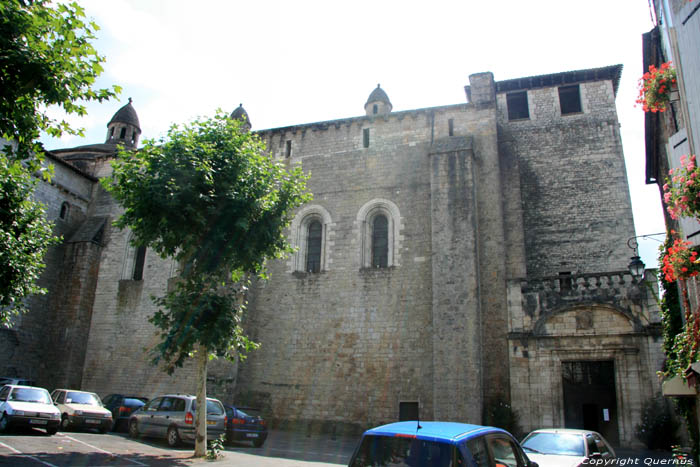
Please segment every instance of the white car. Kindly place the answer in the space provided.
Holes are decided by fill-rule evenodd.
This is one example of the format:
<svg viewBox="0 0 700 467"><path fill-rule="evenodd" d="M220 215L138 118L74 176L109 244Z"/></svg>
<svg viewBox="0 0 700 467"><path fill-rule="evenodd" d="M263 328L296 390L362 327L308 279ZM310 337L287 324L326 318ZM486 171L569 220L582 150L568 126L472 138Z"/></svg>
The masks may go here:
<svg viewBox="0 0 700 467"><path fill-rule="evenodd" d="M61 415L61 429L66 430L77 428L81 428L88 429L92 428L97 429L100 433L104 433L110 430L113 424L112 413L104 407L99 397L94 393L76 390L66 389L56 389L50 394Z"/></svg>
<svg viewBox="0 0 700 467"><path fill-rule="evenodd" d="M4 385L0 391L0 432L5 432L11 427L35 427L44 428L49 436L57 432L60 420L60 411L53 405L47 390L42 388L17 385Z"/></svg>
<svg viewBox="0 0 700 467"><path fill-rule="evenodd" d="M578 429L556 428L536 430L527 435L520 444L526 453L528 458L535 462L541 467L574 467L587 464L594 460L600 460L602 465L604 461L612 460L616 458L614 450L600 434L594 431ZM609 465L610 461L604 464Z"/></svg>

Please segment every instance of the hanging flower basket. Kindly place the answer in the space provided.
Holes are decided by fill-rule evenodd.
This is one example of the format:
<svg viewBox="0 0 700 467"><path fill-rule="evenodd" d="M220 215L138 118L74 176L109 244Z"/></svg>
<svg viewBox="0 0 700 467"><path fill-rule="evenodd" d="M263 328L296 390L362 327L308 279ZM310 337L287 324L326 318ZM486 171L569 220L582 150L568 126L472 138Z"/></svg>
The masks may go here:
<svg viewBox="0 0 700 467"><path fill-rule="evenodd" d="M676 70L671 66L671 62L665 62L658 69L653 65L649 66L649 71L643 75L639 82L639 94L636 102L642 106L645 112L662 112L666 110L671 98L671 92L676 90Z"/></svg>
<svg viewBox="0 0 700 467"><path fill-rule="evenodd" d="M692 155L688 157L684 155L680 158L681 163L681 167L669 170L669 177L663 186L664 194L664 202L669 213L673 219L678 219L682 217L691 217L700 218L700 168L696 163L696 156Z"/></svg>
<svg viewBox="0 0 700 467"><path fill-rule="evenodd" d="M664 273L666 281L673 282L677 280L681 280L696 276L700 274L700 259L698 259L698 252L691 248L692 244L679 238L675 238L672 246L668 248L663 258L662 272ZM671 231L671 235L675 235L675 231Z"/></svg>

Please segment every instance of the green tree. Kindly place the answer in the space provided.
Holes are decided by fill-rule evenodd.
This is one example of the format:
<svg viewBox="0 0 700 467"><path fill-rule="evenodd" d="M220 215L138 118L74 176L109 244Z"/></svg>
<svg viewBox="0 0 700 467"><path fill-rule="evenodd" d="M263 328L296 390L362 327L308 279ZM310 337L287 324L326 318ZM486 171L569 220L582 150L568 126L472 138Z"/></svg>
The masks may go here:
<svg viewBox="0 0 700 467"><path fill-rule="evenodd" d="M121 152L113 165L113 178L103 180L103 184L123 206L124 212L116 222L117 227L132 229L135 244L152 248L163 258L173 257L180 265L180 276L175 286L162 297L155 299L159 310L149 319L159 331L161 339L154 362L164 362L166 370L171 373L191 356L196 355L198 379L197 407L205 407L207 358L217 356L233 360L258 346L246 337L240 325L245 306L244 294L250 277L263 274L266 259L281 257L291 251L283 233L290 221L294 209L310 199L305 186L305 177L299 167L289 170L266 155L264 146L257 136L243 130L240 123L219 111L214 118L198 120L182 127L173 126L164 140L146 142L138 152ZM195 456L204 456L206 449L206 410L199 410L197 414Z"/></svg>
<svg viewBox="0 0 700 467"><path fill-rule="evenodd" d="M83 135L83 129L75 129L64 120L59 121L49 117L46 110L50 106L59 106L68 114L86 115L86 108L82 102L107 100L121 91L116 85L111 89L93 89L96 78L103 70L102 64L106 59L99 55L92 45L98 26L93 22L85 20L84 10L75 2L67 4L51 2L47 0L5 0L0 3L0 137L16 143L16 147L4 149L9 158L33 161L33 170L38 167L36 159L42 157L38 140L41 130L56 138L64 133Z"/></svg>
<svg viewBox="0 0 700 467"><path fill-rule="evenodd" d="M0 324L10 328L12 318L27 309L23 300L31 294L41 294L47 291L35 284L44 266L43 258L48 247L59 240L51 234L52 226L45 218L43 205L34 201L32 195L36 181L19 161L10 161L0 152L0 266Z"/></svg>
<svg viewBox="0 0 700 467"><path fill-rule="evenodd" d="M102 68L103 57L99 56L91 44L97 27L94 23L84 21L84 11L76 3L58 4L43 0L5 0L0 3L0 323L10 327L12 316L27 310L23 300L31 294L46 292L36 284L48 246L58 240L52 238L51 225L44 221L44 206L31 200L35 184L30 174L40 168L43 155L38 139L42 130L55 137L65 133L82 134L82 130L72 128L67 122L52 120L47 113L48 106L60 106L68 114L84 115L87 111L81 102L94 100L101 101L114 96L119 88L94 90L93 85Z"/></svg>

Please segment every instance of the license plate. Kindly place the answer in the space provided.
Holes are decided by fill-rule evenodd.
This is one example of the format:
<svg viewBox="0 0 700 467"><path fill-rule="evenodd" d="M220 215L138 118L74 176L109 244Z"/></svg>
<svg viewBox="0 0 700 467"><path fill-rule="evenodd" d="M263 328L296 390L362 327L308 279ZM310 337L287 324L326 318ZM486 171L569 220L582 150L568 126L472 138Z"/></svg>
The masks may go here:
<svg viewBox="0 0 700 467"><path fill-rule="evenodd" d="M207 420L207 424L210 425L216 425L217 422L213 420Z"/></svg>
<svg viewBox="0 0 700 467"><path fill-rule="evenodd" d="M258 434L256 433L248 433L247 432L246 437L251 438L257 438L258 436Z"/></svg>
<svg viewBox="0 0 700 467"><path fill-rule="evenodd" d="M84 423L91 424L98 424L102 422L99 420L92 419L88 419L84 421L86 422Z"/></svg>
<svg viewBox="0 0 700 467"><path fill-rule="evenodd" d="M29 422L30 424L45 425L47 424L47 420L39 420L31 419Z"/></svg>

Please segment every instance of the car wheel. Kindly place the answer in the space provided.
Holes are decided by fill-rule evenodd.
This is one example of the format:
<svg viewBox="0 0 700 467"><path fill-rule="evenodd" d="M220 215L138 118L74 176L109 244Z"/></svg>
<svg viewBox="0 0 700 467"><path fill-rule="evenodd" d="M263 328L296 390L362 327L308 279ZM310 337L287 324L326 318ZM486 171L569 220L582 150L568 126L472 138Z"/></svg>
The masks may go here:
<svg viewBox="0 0 700 467"><path fill-rule="evenodd" d="M167 442L170 447L175 447L179 445L181 440L180 439L179 434L176 427L172 426L168 429L167 436Z"/></svg>
<svg viewBox="0 0 700 467"><path fill-rule="evenodd" d="M0 416L0 432L4 432L7 431L8 425L8 419L6 413L4 413L3 413L1 418Z"/></svg>
<svg viewBox="0 0 700 467"><path fill-rule="evenodd" d="M128 428L129 436L129 437L134 438L138 438L139 434L138 425L136 420L131 420L129 424L129 430Z"/></svg>
<svg viewBox="0 0 700 467"><path fill-rule="evenodd" d="M253 446L257 448L262 447L265 441L264 439L258 439L252 441Z"/></svg>
<svg viewBox="0 0 700 467"><path fill-rule="evenodd" d="M46 430L46 434L49 436L55 435L56 434L58 430L58 426L51 428L47 428Z"/></svg>
<svg viewBox="0 0 700 467"><path fill-rule="evenodd" d="M69 420L67 415L65 413L62 417L60 425L62 431L68 431L69 429Z"/></svg>

